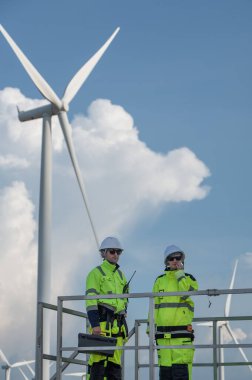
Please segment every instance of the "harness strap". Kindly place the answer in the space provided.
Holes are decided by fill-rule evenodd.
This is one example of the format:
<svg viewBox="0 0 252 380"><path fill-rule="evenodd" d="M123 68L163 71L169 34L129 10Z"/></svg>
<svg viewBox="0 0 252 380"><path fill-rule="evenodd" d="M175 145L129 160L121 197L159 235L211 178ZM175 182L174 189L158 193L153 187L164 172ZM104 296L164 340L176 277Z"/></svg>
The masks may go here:
<svg viewBox="0 0 252 380"><path fill-rule="evenodd" d="M194 339L194 334L192 333L186 332L188 333L179 332L177 333L172 333L170 334L170 338L174 339L175 338L186 338L191 339L192 342ZM155 334L155 338L156 340L160 339L167 338L166 334Z"/></svg>
<svg viewBox="0 0 252 380"><path fill-rule="evenodd" d="M157 326L157 331L160 332L164 332L168 333L171 332L184 330L193 333L194 331L191 324L187 325L173 326Z"/></svg>

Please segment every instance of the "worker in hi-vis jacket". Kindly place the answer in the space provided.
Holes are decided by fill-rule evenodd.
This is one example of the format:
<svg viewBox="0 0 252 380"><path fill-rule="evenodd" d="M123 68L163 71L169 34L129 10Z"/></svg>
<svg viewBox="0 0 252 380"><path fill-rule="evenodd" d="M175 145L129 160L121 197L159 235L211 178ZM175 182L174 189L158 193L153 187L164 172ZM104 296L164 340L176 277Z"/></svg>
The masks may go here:
<svg viewBox="0 0 252 380"><path fill-rule="evenodd" d="M194 338L192 326L192 321L194 314L194 304L192 300L189 296L160 296L155 298L154 320L155 328L155 337L157 346L163 346L167 345L174 346L183 346L192 345ZM198 283L192 275L184 272L184 267L185 253L178 247L174 245L169 245L165 250L164 254L165 272L156 278L153 288L153 292L184 292L198 290ZM159 380L192 380L192 366L194 354L194 348L161 348L156 350L158 354L159 376Z"/></svg>
<svg viewBox="0 0 252 380"><path fill-rule="evenodd" d="M103 259L102 264L94 268L88 275L86 281L86 295L91 296L99 295L118 294L128 293L127 281L124 274L119 268L118 262L120 254L124 251L118 239L114 237L107 237L102 242L99 250ZM118 298L104 299L100 298L93 300L86 300L86 308L88 317L91 327L92 334L117 338L117 346L121 346L126 342L128 334L126 320L127 298ZM122 376L121 361L122 350L115 350L113 357L109 357L99 354L91 354L89 359L88 380L102 380L105 378L108 380L121 380Z"/></svg>

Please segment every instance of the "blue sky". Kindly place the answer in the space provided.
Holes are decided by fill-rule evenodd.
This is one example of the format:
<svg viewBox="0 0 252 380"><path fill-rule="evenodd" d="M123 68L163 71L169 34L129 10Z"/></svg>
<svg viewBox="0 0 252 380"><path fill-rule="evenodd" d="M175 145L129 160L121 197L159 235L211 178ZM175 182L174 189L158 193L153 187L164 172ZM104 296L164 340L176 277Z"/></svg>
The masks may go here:
<svg viewBox="0 0 252 380"><path fill-rule="evenodd" d="M121 2L117 1L34 1L2 0L0 7L0 22L60 97L69 81L79 68L99 48L118 26L122 29L70 105L69 116L73 126L73 136L100 240L108 234L116 234L126 248L121 263L128 277L137 269L132 286L132 292L151 291L153 280L163 271L163 252L167 244L177 244L187 252L186 269L197 277L201 288L228 288L235 259L240 257L235 288L251 287L252 251L251 231L252 219L251 193L252 89L251 18L252 6L250 1L134 1ZM30 313L34 311L35 291L30 291L36 282L36 258L41 122L31 125L17 122L15 104L21 104L25 110L38 104L41 96L4 39L0 35L0 121L1 135L0 152L1 236L4 253L0 259L2 269L0 283L3 296L0 306L1 314L5 309L5 318L15 323L15 309L24 307L16 288L24 290L23 297L27 296ZM53 211L54 286L53 299L60 294L83 294L85 275L99 260L59 126L55 123L54 134ZM24 359L14 346L21 341L7 342L11 324L2 322L0 329L0 346L12 360ZM196 316L223 314L224 298L214 299L210 311L206 299L197 299ZM233 314L244 314L252 312L248 306L252 296L240 297L234 296L231 310ZM30 331L24 355L33 355L33 338ZM252 336L252 331L245 325L247 343ZM26 331L24 317L17 326ZM4 280L13 274L16 280L11 283ZM175 182L178 186L177 191L171 190ZM250 373L244 369L243 379ZM17 271L24 264L24 272ZM20 264L16 259L22 255Z"/></svg>

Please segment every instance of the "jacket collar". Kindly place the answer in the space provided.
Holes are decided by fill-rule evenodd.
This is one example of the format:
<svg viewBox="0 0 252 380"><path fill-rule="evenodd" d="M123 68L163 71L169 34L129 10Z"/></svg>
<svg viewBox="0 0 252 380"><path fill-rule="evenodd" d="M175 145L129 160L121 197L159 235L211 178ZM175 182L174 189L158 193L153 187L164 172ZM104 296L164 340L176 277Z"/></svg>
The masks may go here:
<svg viewBox="0 0 252 380"><path fill-rule="evenodd" d="M120 266L117 264L112 264L107 260L105 259L102 264L103 267L112 272L115 272Z"/></svg>

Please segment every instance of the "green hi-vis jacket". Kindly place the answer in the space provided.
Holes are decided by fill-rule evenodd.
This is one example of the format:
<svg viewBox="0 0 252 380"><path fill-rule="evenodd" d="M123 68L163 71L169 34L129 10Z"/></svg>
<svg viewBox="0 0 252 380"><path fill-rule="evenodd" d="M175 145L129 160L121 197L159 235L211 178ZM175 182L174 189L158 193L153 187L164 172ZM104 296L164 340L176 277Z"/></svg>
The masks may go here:
<svg viewBox="0 0 252 380"><path fill-rule="evenodd" d="M93 296L97 295L120 294L124 294L124 288L127 283L126 277L120 269L118 264L114 265L110 263L105 259L102 264L96 267L88 274L86 282L86 295ZM124 314L127 304L127 299L117 299L119 298L105 299L100 298L93 300L86 300L86 306L87 312L98 311L98 305L102 305L111 310L116 314Z"/></svg>
<svg viewBox="0 0 252 380"><path fill-rule="evenodd" d="M158 326L182 326L191 324L194 314L194 303L189 296L168 296L162 297L155 297L154 322L158 331ZM156 280L153 287L153 292L165 292L194 291L198 289L198 285L197 282L193 276L181 270L177 270L173 271L169 270L165 270L164 274L159 276Z"/></svg>

